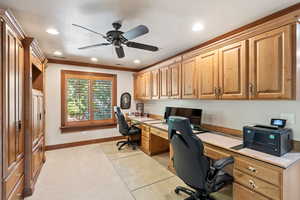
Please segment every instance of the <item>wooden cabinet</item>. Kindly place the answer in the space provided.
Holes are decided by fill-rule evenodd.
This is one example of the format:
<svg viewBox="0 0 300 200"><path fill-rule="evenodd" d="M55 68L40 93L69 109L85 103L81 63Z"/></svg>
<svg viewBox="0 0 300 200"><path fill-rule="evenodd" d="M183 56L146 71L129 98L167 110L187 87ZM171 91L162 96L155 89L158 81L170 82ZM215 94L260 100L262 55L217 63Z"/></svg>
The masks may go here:
<svg viewBox="0 0 300 200"><path fill-rule="evenodd" d="M251 190L246 188L239 184L235 183L233 185L233 199L236 200L269 200L268 198L264 197L261 195L252 191Z"/></svg>
<svg viewBox="0 0 300 200"><path fill-rule="evenodd" d="M151 99L151 74L150 72L146 72L145 74L144 72L144 86L145 94L143 98L146 99Z"/></svg>
<svg viewBox="0 0 300 200"><path fill-rule="evenodd" d="M198 62L199 74L199 99L246 99L248 96L247 83L248 79L247 77L248 73L247 70L246 57L247 59L246 50L246 41L241 41L207 53L201 55L197 57Z"/></svg>
<svg viewBox="0 0 300 200"><path fill-rule="evenodd" d="M167 66L160 68L160 99L165 99L169 97L169 86L170 82L169 75L169 67Z"/></svg>
<svg viewBox="0 0 300 200"><path fill-rule="evenodd" d="M197 65L196 58L192 58L182 61L182 98L189 99L197 98Z"/></svg>
<svg viewBox="0 0 300 200"><path fill-rule="evenodd" d="M219 79L218 74L218 52L219 51L215 50L198 56L197 59L199 75L199 89L198 93L200 99L216 99L219 97L218 94L218 83Z"/></svg>
<svg viewBox="0 0 300 200"><path fill-rule="evenodd" d="M134 78L134 83L135 87L134 89L135 93L134 95L136 99L144 100L145 99L150 99L151 97L151 73L149 72L145 72L147 73L136 74Z"/></svg>
<svg viewBox="0 0 300 200"><path fill-rule="evenodd" d="M294 83L295 79L294 74L295 73L293 60L295 55L293 48L294 39L291 24L256 36L249 39L250 53L249 63L250 65L250 80L249 87L251 99L290 99L294 98Z"/></svg>
<svg viewBox="0 0 300 200"><path fill-rule="evenodd" d="M25 165L24 192L24 196L29 196L33 193L35 184L39 173L45 160L44 152L45 136L44 138L45 130L44 132L45 122L44 117L45 113L44 96L43 97L44 87L44 72L45 66L43 58L40 55L35 42L32 38L26 38L23 42L25 53L25 92L26 96L25 101L25 133L25 150L26 154L25 159Z"/></svg>
<svg viewBox="0 0 300 200"><path fill-rule="evenodd" d="M181 98L181 63L179 62L175 63L170 65L168 70L169 72L169 77L170 81L169 88L169 98Z"/></svg>
<svg viewBox="0 0 300 200"><path fill-rule="evenodd" d="M2 88L2 102L1 107L3 136L1 135L4 144L3 147L3 153L1 156L3 159L2 179L4 184L3 191L3 199L8 199L24 175L24 49L20 40L20 36L15 32L14 28L4 22L1 22L1 31L3 48L2 57L2 66L1 64L2 72L1 82Z"/></svg>
<svg viewBox="0 0 300 200"><path fill-rule="evenodd" d="M219 94L221 99L244 99L248 98L248 75L247 60L246 41L243 41L232 44L233 45L228 45L220 49L219 50Z"/></svg>
<svg viewBox="0 0 300 200"><path fill-rule="evenodd" d="M159 99L160 86L159 81L160 80L159 77L159 69L155 69L157 70L154 70L150 72L151 74L151 83L150 81L151 89L151 99Z"/></svg>
<svg viewBox="0 0 300 200"><path fill-rule="evenodd" d="M295 24L289 24L278 27L254 29L237 37L229 38L211 45L168 60L155 66L155 70L159 69L159 89L156 85L157 71L153 72L152 88L153 99L157 99L157 91L158 89L160 99L172 98L193 99L197 98L202 99L238 100L247 99L295 99L296 75L296 31ZM142 84L136 84L137 88L142 87L143 99L150 98L145 94L145 89Z"/></svg>
<svg viewBox="0 0 300 200"><path fill-rule="evenodd" d="M43 138L40 139L40 140L33 150L32 155L32 169L31 174L32 172L32 177L35 181L36 180L40 170L43 164L44 149Z"/></svg>
<svg viewBox="0 0 300 200"><path fill-rule="evenodd" d="M41 91L33 89L32 95L32 100L33 104L32 109L32 117L33 121L32 125L33 135L33 142L32 140L33 145L37 144L38 141L44 133L44 111L43 94Z"/></svg>

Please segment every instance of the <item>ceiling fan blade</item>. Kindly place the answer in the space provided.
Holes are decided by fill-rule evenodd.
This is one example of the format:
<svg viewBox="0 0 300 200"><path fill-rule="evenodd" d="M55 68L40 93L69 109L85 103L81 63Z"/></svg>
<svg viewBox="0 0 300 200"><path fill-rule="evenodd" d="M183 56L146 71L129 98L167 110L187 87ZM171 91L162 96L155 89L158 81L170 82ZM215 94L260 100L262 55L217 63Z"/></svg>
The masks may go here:
<svg viewBox="0 0 300 200"><path fill-rule="evenodd" d="M102 46L106 46L111 44L109 43L102 43L98 44L90 45L78 48L80 50L91 48Z"/></svg>
<svg viewBox="0 0 300 200"><path fill-rule="evenodd" d="M126 45L128 47L140 49L151 51L157 51L160 49L157 47L153 46L139 43L133 42L127 42Z"/></svg>
<svg viewBox="0 0 300 200"><path fill-rule="evenodd" d="M140 25L124 33L123 32L123 36L128 40L131 40L143 35L149 32L149 29L144 25Z"/></svg>
<svg viewBox="0 0 300 200"><path fill-rule="evenodd" d="M122 58L126 56L125 55L124 50L122 46L115 46L115 48L118 58Z"/></svg>
<svg viewBox="0 0 300 200"><path fill-rule="evenodd" d="M80 25L74 24L72 24L72 25L83 29L88 31L99 35L103 37L103 38L107 38L106 37L105 35L98 32L92 30L88 28L84 27Z"/></svg>

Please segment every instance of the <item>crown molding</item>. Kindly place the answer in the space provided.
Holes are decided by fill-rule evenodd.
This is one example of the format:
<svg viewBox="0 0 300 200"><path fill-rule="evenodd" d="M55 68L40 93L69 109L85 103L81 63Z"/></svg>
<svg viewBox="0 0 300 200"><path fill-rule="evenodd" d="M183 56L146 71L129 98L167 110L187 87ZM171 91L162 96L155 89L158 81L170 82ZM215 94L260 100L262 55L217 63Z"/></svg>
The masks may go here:
<svg viewBox="0 0 300 200"><path fill-rule="evenodd" d="M126 67L111 66L107 65L97 64L82 62L69 60L65 60L55 59L47 58L48 62L49 63L62 64L66 65L70 65L82 67L90 67L103 69L114 70L122 71L135 72L140 71L137 69Z"/></svg>

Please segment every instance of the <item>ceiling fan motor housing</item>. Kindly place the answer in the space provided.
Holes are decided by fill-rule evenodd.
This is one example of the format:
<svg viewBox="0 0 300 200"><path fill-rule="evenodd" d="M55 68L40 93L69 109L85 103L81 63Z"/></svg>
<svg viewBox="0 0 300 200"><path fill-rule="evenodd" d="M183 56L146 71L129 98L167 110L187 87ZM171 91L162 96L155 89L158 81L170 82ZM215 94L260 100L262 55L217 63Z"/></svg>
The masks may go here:
<svg viewBox="0 0 300 200"><path fill-rule="evenodd" d="M121 27L123 25L119 22L115 22L111 25L117 30L119 30Z"/></svg>

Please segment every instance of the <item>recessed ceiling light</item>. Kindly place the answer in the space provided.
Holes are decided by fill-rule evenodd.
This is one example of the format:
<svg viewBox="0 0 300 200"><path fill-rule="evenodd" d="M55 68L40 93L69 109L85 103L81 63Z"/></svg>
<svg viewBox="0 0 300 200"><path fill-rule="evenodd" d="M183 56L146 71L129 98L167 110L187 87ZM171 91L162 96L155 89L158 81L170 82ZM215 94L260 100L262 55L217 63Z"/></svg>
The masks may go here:
<svg viewBox="0 0 300 200"><path fill-rule="evenodd" d="M45 31L48 33L54 35L58 35L59 34L58 30L51 28L50 28Z"/></svg>
<svg viewBox="0 0 300 200"><path fill-rule="evenodd" d="M141 62L141 61L137 59L133 61L135 64L140 64Z"/></svg>
<svg viewBox="0 0 300 200"><path fill-rule="evenodd" d="M204 28L203 24L199 23L195 23L192 28L193 31L196 32L203 30Z"/></svg>
<svg viewBox="0 0 300 200"><path fill-rule="evenodd" d="M54 55L59 56L63 55L62 54L62 52L58 51L56 51L55 50Z"/></svg>
<svg viewBox="0 0 300 200"><path fill-rule="evenodd" d="M98 59L94 57L93 58L92 56L91 61L96 62L98 61Z"/></svg>

